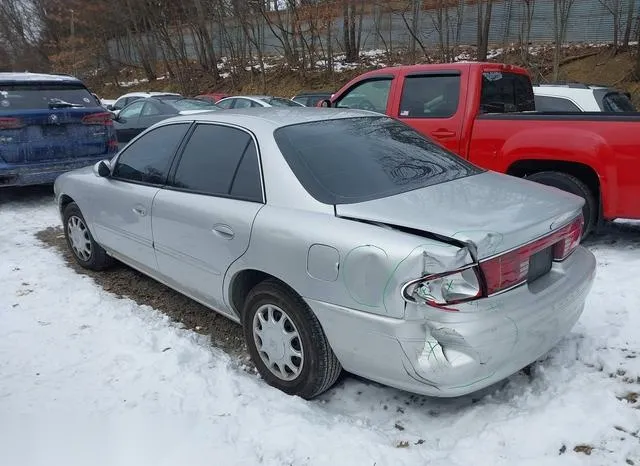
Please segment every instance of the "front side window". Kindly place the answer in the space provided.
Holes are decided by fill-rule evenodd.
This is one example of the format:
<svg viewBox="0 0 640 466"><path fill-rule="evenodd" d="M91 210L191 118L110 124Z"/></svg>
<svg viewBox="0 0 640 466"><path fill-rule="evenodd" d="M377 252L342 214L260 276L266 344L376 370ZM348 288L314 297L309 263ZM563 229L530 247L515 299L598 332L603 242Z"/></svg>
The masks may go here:
<svg viewBox="0 0 640 466"><path fill-rule="evenodd" d="M509 73L497 71L483 72L480 109L480 113L501 113L535 111L535 102L533 90L529 77L525 75L516 73Z"/></svg>
<svg viewBox="0 0 640 466"><path fill-rule="evenodd" d="M346 93L343 97L336 101L336 107L341 108L347 108L373 111L385 114L392 80L390 79L383 79L371 80L358 84Z"/></svg>
<svg viewBox="0 0 640 466"><path fill-rule="evenodd" d="M126 148L117 159L112 176L120 180L138 182L159 185L165 184L172 160L178 147L189 127L189 123L162 126L146 133Z"/></svg>
<svg viewBox="0 0 640 466"><path fill-rule="evenodd" d="M218 125L202 124L197 127L186 145L177 167L174 178L170 184L178 188L198 193L258 202L262 202L262 193L261 180L257 152L254 141L248 133L239 129Z"/></svg>
<svg viewBox="0 0 640 466"><path fill-rule="evenodd" d="M247 99L235 99L235 102L233 107L234 109L243 108L249 108L253 106L254 106L253 102ZM257 105L255 105L255 106L259 106Z"/></svg>
<svg viewBox="0 0 640 466"><path fill-rule="evenodd" d="M145 104L143 101L137 101L126 107L119 113L119 118L124 119L134 119L139 117Z"/></svg>
<svg viewBox="0 0 640 466"><path fill-rule="evenodd" d="M303 187L317 200L326 204L347 204L381 198L480 173L480 169L430 141L408 126L394 119L380 116L325 120L291 125L277 129L274 135L281 152Z"/></svg>
<svg viewBox="0 0 640 466"><path fill-rule="evenodd" d="M404 83L400 107L400 117L405 118L410 118L414 117L423 118L447 118L453 116L456 112L458 107L460 90L460 75L430 75L428 76L406 76Z"/></svg>
<svg viewBox="0 0 640 466"><path fill-rule="evenodd" d="M150 102L146 102L142 110L141 116L145 117L147 116L151 116L160 115L162 112L160 108L155 104Z"/></svg>
<svg viewBox="0 0 640 466"><path fill-rule="evenodd" d="M236 99L226 99L218 102L217 105L222 108L224 109L228 109L232 107L235 100Z"/></svg>

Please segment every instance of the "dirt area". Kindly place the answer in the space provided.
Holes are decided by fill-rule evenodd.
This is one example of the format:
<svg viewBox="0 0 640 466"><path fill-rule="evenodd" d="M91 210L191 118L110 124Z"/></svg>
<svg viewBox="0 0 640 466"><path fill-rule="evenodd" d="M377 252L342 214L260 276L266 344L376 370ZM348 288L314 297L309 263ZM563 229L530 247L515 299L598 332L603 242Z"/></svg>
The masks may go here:
<svg viewBox="0 0 640 466"><path fill-rule="evenodd" d="M209 335L213 345L222 349L235 358L239 364L252 367L245 346L241 326L137 271L125 265L118 262L111 268L105 271L99 272L90 271L79 266L67 246L62 227L51 227L37 233L36 237L46 245L58 251L72 269L78 273L90 276L93 280L105 290L123 298L129 298L141 305L148 305L164 313L176 322L180 322L187 328L204 335Z"/></svg>

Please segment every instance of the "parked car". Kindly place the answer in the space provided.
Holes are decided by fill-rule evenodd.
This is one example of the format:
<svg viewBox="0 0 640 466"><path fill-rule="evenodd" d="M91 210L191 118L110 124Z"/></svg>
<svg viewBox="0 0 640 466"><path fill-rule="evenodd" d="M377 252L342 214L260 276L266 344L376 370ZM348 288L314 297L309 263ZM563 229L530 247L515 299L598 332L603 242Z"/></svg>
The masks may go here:
<svg viewBox="0 0 640 466"><path fill-rule="evenodd" d="M320 92L309 91L305 92L301 92L291 98L294 101L308 107L315 107L322 101L326 99L330 99L332 94L331 92Z"/></svg>
<svg viewBox="0 0 640 466"><path fill-rule="evenodd" d="M65 171L92 164L97 160L111 157L118 148L110 114L103 108L81 81L71 76L29 73L0 73L0 186L30 185L52 183L57 176Z"/></svg>
<svg viewBox="0 0 640 466"><path fill-rule="evenodd" d="M102 106L106 109L112 108L113 106L116 102L116 100L112 99L103 99L101 98L99 99Z"/></svg>
<svg viewBox="0 0 640 466"><path fill-rule="evenodd" d="M203 100L213 103L215 103L224 98L229 97L231 96L225 93L217 93L213 92L215 93L208 93L199 95L193 98Z"/></svg>
<svg viewBox="0 0 640 466"><path fill-rule="evenodd" d="M116 115L125 107L135 101L141 99L151 97L166 97L183 98L180 94L175 93L163 92L132 92L123 95L117 99L113 105L107 107L107 109L111 111Z"/></svg>
<svg viewBox="0 0 640 466"><path fill-rule="evenodd" d="M225 109L231 109L265 107L303 107L303 105L297 102L292 101L292 100L279 97L267 96L235 96L218 100L217 105Z"/></svg>
<svg viewBox="0 0 640 466"><path fill-rule="evenodd" d="M136 100L121 110L119 114L114 120L118 143L122 144L131 140L145 129L162 120L178 115L184 115L201 112L215 111L221 109L215 104L196 99L176 98L173 96L158 96L156 97L144 98Z"/></svg>
<svg viewBox="0 0 640 466"><path fill-rule="evenodd" d="M515 66L493 63L454 63L383 68L360 75L348 83L329 100L322 102L324 106L359 108L386 114L406 123L466 159L482 167L515 176L523 177L579 195L584 199L585 237L600 221L621 218L640 219L640 180L637 175L640 170L640 141L636 134L640 117L638 113L585 115L536 113L533 89L527 70Z"/></svg>
<svg viewBox="0 0 640 466"><path fill-rule="evenodd" d="M416 393L446 397L469 393L490 385L523 368L550 350L578 321L594 277L595 257L580 245L583 200L574 195L479 168L441 148L401 122L372 112L287 108L202 113L165 120L146 131L112 159L60 177L54 186L68 244L80 266L100 271L116 258L242 324L251 358L265 381L285 392L309 399L332 387L342 368L361 376Z"/></svg>
<svg viewBox="0 0 640 466"><path fill-rule="evenodd" d="M565 84L546 84L534 85L535 105L536 111L547 112L609 112L616 113L637 111L632 103L630 94L604 86L578 83L567 83Z"/></svg>

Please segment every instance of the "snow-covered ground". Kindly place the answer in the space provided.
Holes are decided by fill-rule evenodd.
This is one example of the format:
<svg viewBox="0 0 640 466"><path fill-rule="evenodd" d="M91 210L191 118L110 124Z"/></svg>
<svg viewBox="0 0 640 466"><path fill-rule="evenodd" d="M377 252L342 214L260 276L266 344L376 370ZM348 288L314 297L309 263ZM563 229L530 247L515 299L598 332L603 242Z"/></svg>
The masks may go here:
<svg viewBox="0 0 640 466"><path fill-rule="evenodd" d="M181 328L157 311L101 290L88 276L76 274L53 249L46 248L33 236L38 230L60 223L49 195L22 189L8 199L0 197L0 465L130 466L193 465L458 465L611 465L640 464L640 410L633 394L639 391L640 368L640 225L623 225L590 246L599 259L598 277L584 314L574 330L545 360L535 365L530 376L523 373L512 376L505 385L480 396L449 400L423 398L349 377L326 395L312 402L286 396L264 384L258 377L235 368L232 359L201 336Z"/></svg>

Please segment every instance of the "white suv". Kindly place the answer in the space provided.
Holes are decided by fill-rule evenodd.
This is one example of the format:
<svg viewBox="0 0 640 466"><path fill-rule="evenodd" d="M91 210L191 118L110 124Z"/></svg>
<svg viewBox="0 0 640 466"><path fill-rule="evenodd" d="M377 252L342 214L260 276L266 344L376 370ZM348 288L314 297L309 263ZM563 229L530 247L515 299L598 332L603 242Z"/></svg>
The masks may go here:
<svg viewBox="0 0 640 466"><path fill-rule="evenodd" d="M181 95L176 93L164 92L133 92L122 95L112 105L108 105L106 108L116 114L126 106L136 100L143 98L163 96L172 96L181 97Z"/></svg>
<svg viewBox="0 0 640 466"><path fill-rule="evenodd" d="M534 85L535 105L537 111L548 112L635 112L636 110L631 101L628 93L603 86L577 83L570 83L566 84L548 84Z"/></svg>

